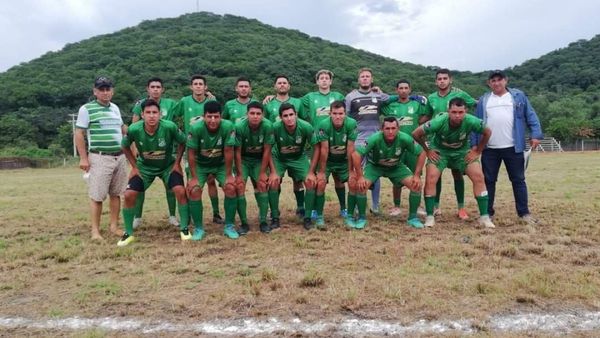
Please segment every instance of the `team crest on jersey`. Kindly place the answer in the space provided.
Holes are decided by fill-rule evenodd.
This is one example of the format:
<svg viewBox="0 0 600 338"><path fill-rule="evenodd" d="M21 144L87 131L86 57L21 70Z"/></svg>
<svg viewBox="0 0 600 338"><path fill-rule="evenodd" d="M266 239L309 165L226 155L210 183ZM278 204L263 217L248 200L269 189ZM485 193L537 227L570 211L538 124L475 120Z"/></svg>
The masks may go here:
<svg viewBox="0 0 600 338"><path fill-rule="evenodd" d="M395 153L396 156L399 156L401 153L401 149L400 148L396 148Z"/></svg>
<svg viewBox="0 0 600 338"><path fill-rule="evenodd" d="M342 142L346 142L347 140L347 136L345 133L342 137Z"/></svg>
<svg viewBox="0 0 600 338"><path fill-rule="evenodd" d="M166 143L164 139L160 138L158 141L158 146L161 147L165 147L166 145Z"/></svg>
<svg viewBox="0 0 600 338"><path fill-rule="evenodd" d="M259 135L258 141L259 143L263 143L264 137L263 135Z"/></svg>
<svg viewBox="0 0 600 338"><path fill-rule="evenodd" d="M373 97L372 96L371 100L373 103L377 103L377 98Z"/></svg>
<svg viewBox="0 0 600 338"><path fill-rule="evenodd" d="M140 146L143 146L143 142L141 140L139 143Z"/></svg>
<svg viewBox="0 0 600 338"><path fill-rule="evenodd" d="M216 145L218 146L222 145L222 138L219 138L217 141Z"/></svg>
<svg viewBox="0 0 600 338"><path fill-rule="evenodd" d="M407 113L410 114L414 114L414 109L411 105L410 107L408 107Z"/></svg>
<svg viewBox="0 0 600 338"><path fill-rule="evenodd" d="M461 133L459 139L460 140L464 140L466 139L466 135L465 133Z"/></svg>
<svg viewBox="0 0 600 338"><path fill-rule="evenodd" d="M296 144L301 144L302 142L302 136L298 135L295 140Z"/></svg>

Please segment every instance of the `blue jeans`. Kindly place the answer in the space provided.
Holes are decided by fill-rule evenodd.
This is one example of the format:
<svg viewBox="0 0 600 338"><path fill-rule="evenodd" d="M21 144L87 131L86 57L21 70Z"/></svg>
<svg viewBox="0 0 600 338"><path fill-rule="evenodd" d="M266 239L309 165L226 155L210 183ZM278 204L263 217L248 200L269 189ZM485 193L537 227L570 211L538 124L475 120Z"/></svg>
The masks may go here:
<svg viewBox="0 0 600 338"><path fill-rule="evenodd" d="M528 197L527 188L525 180L524 157L523 153L516 153L513 146L508 148L495 149L487 148L482 152L481 161L485 182L489 197L488 211L490 216L493 216L495 212L494 208L495 190L498 174L502 161L504 161L505 167L512 185L516 210L519 217L529 214L528 203Z"/></svg>

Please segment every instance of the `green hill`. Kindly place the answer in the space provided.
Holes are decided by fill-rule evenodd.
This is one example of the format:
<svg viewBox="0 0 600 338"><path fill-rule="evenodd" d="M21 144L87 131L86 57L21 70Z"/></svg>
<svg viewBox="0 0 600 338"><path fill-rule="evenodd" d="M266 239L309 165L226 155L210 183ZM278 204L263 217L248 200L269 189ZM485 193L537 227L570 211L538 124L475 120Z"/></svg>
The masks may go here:
<svg viewBox="0 0 600 338"><path fill-rule="evenodd" d="M188 81L191 74L200 73L207 75L210 90L223 102L234 97L233 85L236 78L243 75L253 80L254 95L261 97L272 92L272 82L275 74L286 73L292 81L292 96L299 96L314 89L313 76L318 69L327 68L335 72L334 89L346 93L356 86L357 69L367 66L374 70L376 83L386 91L392 91L396 80L400 78L411 79L415 92L428 93L434 90L434 68L402 62L307 35L298 31L269 26L254 20L228 15L222 16L209 13L196 13L173 18L148 21L112 34L102 35L68 45L58 52L50 52L35 60L13 67L0 75L0 144L7 145L48 147L52 142L69 150L70 120L69 114L76 113L79 106L90 98L93 79L100 74L106 74L116 81L116 94L113 101L119 105L126 116L133 103L144 95L145 81L152 76L160 76L165 82L167 97L177 98L189 94ZM598 80L592 76L598 53L598 37L588 41L579 41L567 47L509 70L512 83L518 85L532 97L545 125L553 118L566 115L558 113L567 102L574 117L596 118L600 110L597 96ZM478 98L485 90L485 73L456 72L454 84ZM32 144L31 135L36 135ZM26 139L20 135L29 135Z"/></svg>

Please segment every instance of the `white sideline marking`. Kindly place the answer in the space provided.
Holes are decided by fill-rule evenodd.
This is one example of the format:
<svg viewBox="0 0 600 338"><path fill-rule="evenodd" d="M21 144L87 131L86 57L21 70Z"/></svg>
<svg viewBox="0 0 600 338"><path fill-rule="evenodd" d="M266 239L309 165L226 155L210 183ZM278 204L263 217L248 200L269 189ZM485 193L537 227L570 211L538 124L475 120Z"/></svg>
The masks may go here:
<svg viewBox="0 0 600 338"><path fill-rule="evenodd" d="M336 322L321 321L317 322L305 322L297 318L289 321L281 321L275 318L260 321L253 319L221 320L184 324L179 324L162 321L153 321L112 317L100 318L85 318L75 317L60 319L32 319L20 317L0 317L0 327L10 328L66 330L79 330L100 329L110 331L132 331L146 334L160 332L188 332L218 335L244 335L249 336L269 334L278 332L293 333L326 333L341 335L391 335L439 333L474 333L478 330L473 326L475 322L478 327L483 327L492 332L547 331L558 333L566 333L576 331L600 330L600 312L572 312L574 313L500 315L491 317L487 322L477 322L471 320L445 321L430 321L422 320L406 325L394 322L376 320L346 319Z"/></svg>

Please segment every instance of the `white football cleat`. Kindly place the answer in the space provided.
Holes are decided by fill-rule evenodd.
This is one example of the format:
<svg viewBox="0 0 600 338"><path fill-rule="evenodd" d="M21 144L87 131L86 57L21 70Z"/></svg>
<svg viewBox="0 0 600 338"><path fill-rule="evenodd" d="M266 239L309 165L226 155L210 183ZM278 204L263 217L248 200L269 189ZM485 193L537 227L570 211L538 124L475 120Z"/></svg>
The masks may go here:
<svg viewBox="0 0 600 338"><path fill-rule="evenodd" d="M136 218L138 217L134 218L133 223L133 229L137 229L142 223L142 218Z"/></svg>
<svg viewBox="0 0 600 338"><path fill-rule="evenodd" d="M172 225L178 227L180 225L179 221L178 221L176 216L169 216L168 222Z"/></svg>
<svg viewBox="0 0 600 338"><path fill-rule="evenodd" d="M435 217L433 216L427 216L425 220L424 226L427 227L434 227L435 223Z"/></svg>
<svg viewBox="0 0 600 338"><path fill-rule="evenodd" d="M479 224L485 227L486 228L495 228L495 226L491 219L490 219L489 215L484 215L479 217Z"/></svg>

